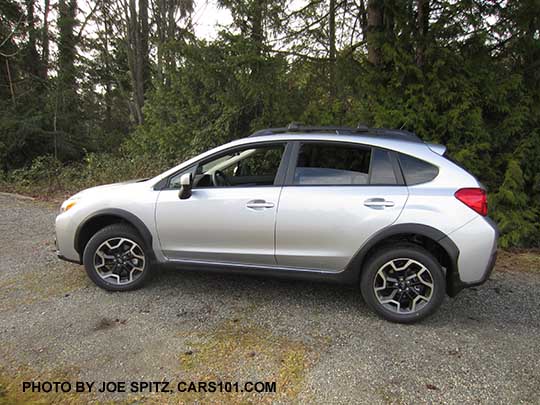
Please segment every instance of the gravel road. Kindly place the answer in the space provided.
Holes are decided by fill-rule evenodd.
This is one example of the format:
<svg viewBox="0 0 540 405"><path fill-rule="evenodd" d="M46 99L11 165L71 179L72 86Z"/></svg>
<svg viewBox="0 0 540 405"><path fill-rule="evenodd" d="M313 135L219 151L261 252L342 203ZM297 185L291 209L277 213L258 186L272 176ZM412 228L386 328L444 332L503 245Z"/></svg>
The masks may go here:
<svg viewBox="0 0 540 405"><path fill-rule="evenodd" d="M277 393L256 394L252 393L86 394L85 400L120 400L126 402L207 402L351 403L540 403L540 257L503 254L492 278L484 286L464 291L455 299L446 299L437 314L423 323L409 326L392 324L379 319L368 310L356 290L332 285L164 270L144 289L129 293L110 293L99 289L88 281L82 267L57 260L53 250L53 222L58 208L50 204L0 194L0 404L15 401L78 402L82 397L71 394L22 394L21 383L26 380L137 381L277 381Z"/></svg>

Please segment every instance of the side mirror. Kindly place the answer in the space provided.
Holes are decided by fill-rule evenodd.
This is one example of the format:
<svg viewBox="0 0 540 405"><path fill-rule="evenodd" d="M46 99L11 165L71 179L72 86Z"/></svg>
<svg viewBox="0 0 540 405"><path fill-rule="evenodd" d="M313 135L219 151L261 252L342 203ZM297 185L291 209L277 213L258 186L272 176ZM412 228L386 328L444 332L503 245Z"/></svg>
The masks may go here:
<svg viewBox="0 0 540 405"><path fill-rule="evenodd" d="M192 193L192 184L191 173L185 173L187 174L182 175L180 179L180 183L181 187L179 193L179 198L182 199L187 199L191 197Z"/></svg>

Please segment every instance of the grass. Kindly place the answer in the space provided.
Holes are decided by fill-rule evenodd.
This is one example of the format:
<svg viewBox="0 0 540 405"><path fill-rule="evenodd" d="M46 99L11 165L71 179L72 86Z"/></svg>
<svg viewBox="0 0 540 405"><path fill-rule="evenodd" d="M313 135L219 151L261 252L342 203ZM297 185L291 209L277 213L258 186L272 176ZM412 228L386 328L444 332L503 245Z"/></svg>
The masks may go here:
<svg viewBox="0 0 540 405"><path fill-rule="evenodd" d="M0 290L4 290L7 296L0 301L0 310L5 311L21 305L28 305L55 297L59 297L89 285L89 282L83 270L68 264L59 262L57 264L43 268L39 268L19 274L6 277L0 280Z"/></svg>
<svg viewBox="0 0 540 405"><path fill-rule="evenodd" d="M303 386L307 371L314 365L318 358L318 351L302 342L283 336L279 336L264 328L236 320L227 320L209 331L190 333L191 347L178 354L178 373L170 386L175 389L179 381L209 381L238 382L241 390L245 381L261 381L276 382L277 393L220 392L196 393L187 392L128 394L121 400L120 404L172 404L195 403L238 404L286 402L290 403L295 401ZM9 370L0 368L0 405L39 404L57 403L62 404L89 403L104 403L92 393L35 393L22 391L22 382L27 381L77 381L80 370L65 370L39 371L28 368L22 368ZM16 361L5 361L6 365L10 364L15 367ZM327 343L321 340L322 346Z"/></svg>
<svg viewBox="0 0 540 405"><path fill-rule="evenodd" d="M277 394L261 394L241 393L232 395L225 395L221 400L232 403L237 401L272 402L278 400L293 401L301 390L307 370L316 360L316 352L303 343L282 336L278 336L263 328L243 323L237 320L232 320L224 323L211 332L192 335L195 340L191 344L190 350L184 352L179 355L180 364L182 369L191 380L243 381L263 381L276 382ZM214 399L213 395L205 399Z"/></svg>
<svg viewBox="0 0 540 405"><path fill-rule="evenodd" d="M67 404L90 403L91 395L73 392L65 393L57 393L51 392L47 393L41 392L32 392L28 390L23 393L23 382L28 381L76 381L68 376L77 373L77 370L53 370L46 372L38 372L30 368L21 368L9 370L0 367L0 405L18 405L29 404L38 405L55 403L56 404Z"/></svg>

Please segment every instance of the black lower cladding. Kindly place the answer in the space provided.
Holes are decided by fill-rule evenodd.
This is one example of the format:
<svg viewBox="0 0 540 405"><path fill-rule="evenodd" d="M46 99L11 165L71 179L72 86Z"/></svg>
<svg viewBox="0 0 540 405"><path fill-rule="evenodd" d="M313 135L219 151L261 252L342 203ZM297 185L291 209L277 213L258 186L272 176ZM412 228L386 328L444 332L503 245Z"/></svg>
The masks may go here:
<svg viewBox="0 0 540 405"><path fill-rule="evenodd" d="M79 264L83 264L82 263L80 260L75 260L69 259L62 255L58 252L57 251L57 256L58 258L67 262Z"/></svg>

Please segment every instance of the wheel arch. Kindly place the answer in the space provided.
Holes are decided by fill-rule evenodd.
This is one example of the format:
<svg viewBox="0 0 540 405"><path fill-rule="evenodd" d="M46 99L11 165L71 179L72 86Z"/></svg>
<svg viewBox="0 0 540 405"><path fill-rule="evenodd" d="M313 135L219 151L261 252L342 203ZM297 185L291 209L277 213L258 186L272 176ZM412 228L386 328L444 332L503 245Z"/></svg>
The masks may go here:
<svg viewBox="0 0 540 405"><path fill-rule="evenodd" d="M82 257L86 245L90 239L96 232L105 227L117 223L125 223L131 225L140 235L150 253L153 254L152 245L152 235L142 220L132 213L121 209L112 208L97 211L86 218L77 228L74 240L74 247L78 254Z"/></svg>
<svg viewBox="0 0 540 405"><path fill-rule="evenodd" d="M359 279L362 272L362 268L371 255L383 247L403 241L411 242L423 247L435 256L437 260L446 270L446 291L448 295L454 296L461 290L459 281L458 264L459 250L453 241L442 232L430 226L419 224L398 224L386 228L378 232L367 242L362 246L349 263L347 267L347 271L356 273L356 278Z"/></svg>

